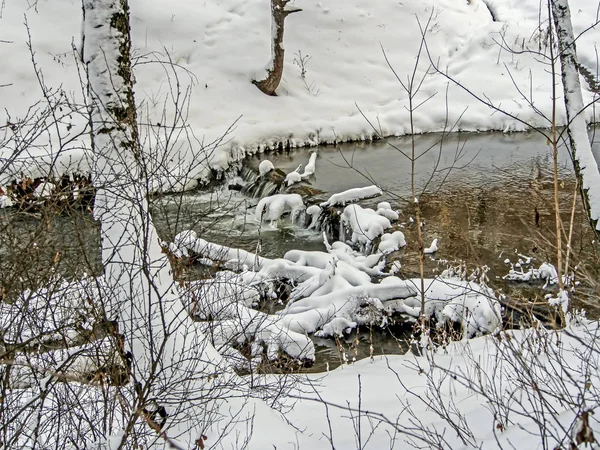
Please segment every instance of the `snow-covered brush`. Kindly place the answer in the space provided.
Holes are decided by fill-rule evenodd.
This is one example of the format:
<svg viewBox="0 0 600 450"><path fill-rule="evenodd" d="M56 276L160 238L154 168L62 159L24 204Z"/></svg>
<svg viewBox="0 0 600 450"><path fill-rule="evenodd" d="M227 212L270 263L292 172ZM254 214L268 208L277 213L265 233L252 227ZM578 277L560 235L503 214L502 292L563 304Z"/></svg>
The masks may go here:
<svg viewBox="0 0 600 450"><path fill-rule="evenodd" d="M341 325L354 322L359 323L364 298L377 299L369 302L369 308L377 307L384 314L398 314L413 322L420 316L421 296L419 292L420 280L403 280L382 272L385 262L383 254L363 255L342 242L326 243L329 252L291 250L281 259L261 258L261 263L252 274L253 283L263 279L278 279L295 280L297 284L290 294L290 301L283 310L277 313L279 326L301 334L313 333L319 330L339 330ZM425 279L426 315L435 315L437 323L458 322L468 335L493 332L501 323L500 306L493 293L487 288L472 282L437 279ZM238 254L235 248L220 252L225 257ZM388 276L378 283L372 282L372 276ZM193 243L187 243L196 249Z"/></svg>
<svg viewBox="0 0 600 450"><path fill-rule="evenodd" d="M303 168L301 163L295 170L287 174L285 179L284 182L287 188L293 184L298 183L302 181L302 177L299 171Z"/></svg>

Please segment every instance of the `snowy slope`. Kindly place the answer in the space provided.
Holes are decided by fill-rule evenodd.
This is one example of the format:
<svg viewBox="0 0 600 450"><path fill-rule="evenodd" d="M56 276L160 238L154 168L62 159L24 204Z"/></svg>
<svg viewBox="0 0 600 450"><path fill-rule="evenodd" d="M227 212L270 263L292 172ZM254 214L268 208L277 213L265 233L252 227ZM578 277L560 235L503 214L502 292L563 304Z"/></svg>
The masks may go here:
<svg viewBox="0 0 600 450"><path fill-rule="evenodd" d="M523 45L538 49L538 18L547 16L537 0L407 0L401 1L335 0L298 0L293 4L304 10L287 18L285 35L286 59L284 75L276 98L263 95L250 81L262 77L270 55L269 0L230 0L194 1L130 0L135 63L136 91L141 123L153 124L145 129L164 134L164 124L171 123L173 106L167 94L176 95L174 74L158 62L171 60L176 63L182 96L193 86L184 114L193 135L180 136L174 148L183 165L190 159L189 149L197 153L201 144L215 141L239 118L234 128L216 152L211 152L211 167L222 169L249 152L282 142L292 145L310 145L338 140L369 139L374 132L357 107L386 135L408 133L407 96L384 60L382 47L402 80L411 74L420 40L417 18L424 24L431 18L428 29L428 46L438 64L479 96L485 96L525 121L540 127L548 124L529 108L512 81L548 116L551 108L550 74L531 54L514 55L497 47L503 33L507 43L519 50ZM62 87L77 101L82 99L79 77L70 46L80 47L81 9L79 0L39 0L34 10L25 0L6 3L0 21L0 36L3 66L0 84L12 84L0 89L0 123L6 123L8 110L12 123L42 97L26 46L27 34L23 22L27 17L38 64L47 86ZM463 130L523 130L527 127L482 105L461 89L450 85L446 95L447 80L439 75L426 76L416 103L437 94L415 112L415 132L438 131L460 118L459 128ZM596 16L596 3L589 0L573 1L575 29L581 30L592 24ZM577 42L582 61L596 73L595 45L600 35L594 29ZM72 135L86 123L85 118L72 116L61 131ZM293 59L298 51L311 57L307 64L305 81ZM50 151L46 133L37 140L36 154ZM425 54L417 71L417 79L425 73L429 63ZM209 168L202 164L191 177L207 177ZM80 149L87 140L79 139L65 146ZM145 141L147 146L157 147L156 138ZM564 111L560 106L559 121L564 122ZM486 3L499 21L494 22ZM53 150L59 149L55 139Z"/></svg>
<svg viewBox="0 0 600 450"><path fill-rule="evenodd" d="M421 357L411 355L375 357L372 361L365 359L355 364L342 366L324 376L311 376L312 387L296 394L301 398L287 416L298 428L310 430L310 434L321 442L315 448L332 448L403 449L407 448L486 449L510 448L517 449L552 448L567 448L583 425L577 416L584 410L597 408L597 347L593 343L598 334L597 322L592 322L582 327L572 327L560 333L543 329L506 332L500 339L490 336L454 343L444 350ZM599 421L590 415L589 426L595 437L600 429ZM571 448L597 448L597 444L576 446Z"/></svg>

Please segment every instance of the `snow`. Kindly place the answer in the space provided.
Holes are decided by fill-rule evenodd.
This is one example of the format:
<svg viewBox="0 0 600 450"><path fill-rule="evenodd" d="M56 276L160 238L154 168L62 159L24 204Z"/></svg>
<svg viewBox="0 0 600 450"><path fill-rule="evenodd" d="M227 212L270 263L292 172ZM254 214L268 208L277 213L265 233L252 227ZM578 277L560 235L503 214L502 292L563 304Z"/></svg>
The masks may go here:
<svg viewBox="0 0 600 450"><path fill-rule="evenodd" d="M301 164L296 170L291 172L286 175L284 182L287 187L300 182L302 181L302 177L299 171L301 168Z"/></svg>
<svg viewBox="0 0 600 450"><path fill-rule="evenodd" d="M130 138L126 129L96 134L97 153L90 155L86 117L76 57L69 57L73 35L78 46L81 4L78 0L38 1L35 10L23 2L8 2L0 7L0 42L5 56L1 84L0 123L17 136L1 147L1 187L17 176L41 177L92 171L98 191L93 215L102 220L104 276L97 279L57 280L54 286L22 294L14 304L0 303L0 325L4 344L42 344L55 338L74 344L82 331L93 329L90 299L101 299L112 317L118 317L128 346L134 349L135 372L143 379L150 364L150 346L164 344L159 363L165 365L154 388L169 407L185 402L190 408L174 416L164 432L186 448L197 444L198 431L222 437L221 446L234 449L250 418L254 433L249 448L357 448L357 428L370 436L361 448L389 448L416 416L426 427L409 437L434 448L428 436L441 435L450 448L492 447L500 443L532 448L544 439L545 449L564 445L551 432L573 431L570 424L582 424L572 401L592 394L600 384L596 353L582 354L597 343L598 323L572 320L566 332L547 331L540 327L501 333L501 309L495 294L483 284L446 278L404 279L397 260L386 274L386 256L407 244L403 232L389 231L399 214L383 201L375 210L348 203L383 194L376 185L334 194L327 202L307 208L313 228L323 207L343 205L341 241L325 244L327 252L292 250L277 260L207 241L186 230L162 248L149 218L145 189L139 189L136 159L118 147ZM443 76L426 76L420 96L432 98L414 114L416 132L439 131L462 114L457 128L465 130L498 129L510 131L548 124L530 109L514 85L529 93L536 107L549 116L551 91L547 69L533 54L500 52L494 41L500 38L537 48L538 2L510 0L371 2L366 0L302 1L303 10L286 21L287 66L276 97L263 96L250 81L262 77L270 43L268 8L243 0L192 3L186 0L170 1L168 15L158 0L131 0L137 102L146 155L151 155L149 190L186 190L247 155L282 143L291 147L339 141L372 139L375 135L356 106L387 135L404 134L410 129L405 96L381 54L381 45L399 74L410 73L420 38L415 16L433 18L427 39L435 60L474 92L507 109L520 120L493 113L456 86L447 86ZM457 322L467 337L490 333L494 336L423 349L425 357L411 355L346 364L327 376L308 377L317 396L340 406L319 414L306 389L295 392L301 398L287 415L295 429L256 398L256 384L272 377L237 377L230 368L255 369L264 347L267 360L276 360L283 352L296 359L314 360L316 351L308 335L340 337L359 326L382 324L392 312L414 323L423 313L441 326ZM91 358L106 351L104 340L92 346L74 347L42 359L14 360L15 389L2 399L3 407L24 394L22 448L33 447L29 434L43 440L59 431L39 428L33 401L36 386L44 392L42 404L71 406L85 418L89 408L107 408L98 398L108 392L69 382L68 394L61 399L51 377L93 373L102 363ZM84 56L93 83L94 125L106 125L107 107L123 98L123 79L105 74L113 71L118 46L108 27L94 26L108 21L101 8L90 7L84 29L86 37ZM596 220L600 215L600 180L584 128L594 112L572 116L578 156ZM180 391L162 387L183 381L199 399L214 383L211 372L224 384L211 428L200 430L190 426L189 416L204 417L205 409L182 398ZM165 252L177 258L194 253L222 270L209 281L175 284ZM306 208L298 194L279 194L261 199L256 207L257 227L290 213L294 221ZM536 431L537 402L526 403L546 388L553 395L557 383L567 383L568 401L561 403L551 395L550 413L543 416L545 429ZM274 315L251 309L265 297L276 297L275 281L290 281L289 303ZM524 273L527 259L512 266L506 279L556 281L556 270L548 263ZM597 12L593 1L574 0L574 29L583 30ZM595 30L577 42L582 62L596 73L595 46L598 34ZM286 176L287 187L315 175L317 152L313 152L302 174L300 167ZM290 60L295 48L313 56L304 79ZM40 73L32 71L22 19L25 12ZM382 414L397 421L383 424L356 415L353 407ZM569 293L562 291L546 300L567 313ZM118 427L104 437L109 448L119 447L123 434ZM441 410L460 417L460 428L453 428L436 413ZM43 181L35 192L38 198L48 197L54 189L52 181ZM587 90L583 98L569 97L572 114L593 96ZM500 424L495 408L502 409L505 400L513 416ZM21 120L30 114L42 127L37 132ZM118 398L133 404L129 386L121 388ZM249 360L233 345L251 342ZM189 96L173 106L174 79L179 92ZM85 0L88 6L110 6L111 0ZM274 169L267 159L258 167L261 176ZM65 88L42 97L39 80L50 89ZM83 427L73 439L97 435ZM425 311L421 311L421 281L425 286ZM9 206L11 199L0 193L0 207ZM168 58L177 65L167 70L160 62ZM559 125L566 122L562 104L558 110ZM166 123L186 132L169 134ZM417 67L418 75L429 70L427 62ZM213 321L192 322L186 314ZM219 138L238 119L231 135ZM566 80L577 83L579 74L571 73ZM465 423L475 434L461 435ZM425 253L438 250L436 238ZM501 399L485 396L508 391Z"/></svg>
<svg viewBox="0 0 600 450"><path fill-rule="evenodd" d="M551 107L550 75L534 54L501 52L496 43L503 33L506 42L523 42L536 50L539 1L484 1L427 0L390 4L363 0L332 1L304 0L301 6L303 11L287 17L284 41L287 50L283 78L276 97L264 96L250 81L262 77L270 57L271 37L269 7L242 0L191 3L186 0L170 1L168 15L159 0L130 0L135 61L136 95L142 122L149 125L142 130L147 148L167 164L152 182L154 188L184 189L210 177L211 169L223 170L246 155L279 144L294 146L372 138L375 133L358 111L356 106L387 135L402 135L410 130L403 91L386 64L381 47L400 76L410 73L420 40L416 16L423 22L434 12L428 38L433 59L468 88L535 126L549 125L527 106L512 82L531 95L536 108L550 117ZM0 104L0 123L15 122L25 117L29 107L43 98L31 65L23 14L27 16L34 50L47 87L64 88L70 105L83 104L76 59L71 52L71 41L80 48L81 4L75 0L38 1L35 10L20 2L7 2L3 9L1 43L5 63ZM3 174L0 185L20 173L36 178L51 168L54 174L89 172L89 162L85 157L88 136L82 133L88 122L81 110L65 110L60 126L36 136ZM450 85L445 96L447 81L441 76L427 76L422 86L421 100L438 93L414 113L416 132L438 131L461 117L458 130L523 130L527 127L517 120L493 112L459 88ZM168 134L164 125L174 123L175 113L169 83L176 75L186 99L179 99L189 127L188 133ZM575 32L586 29L596 16L593 2L578 0L573 3ZM577 41L580 60L596 74L594 46L599 33L593 30ZM293 61L296 51L311 56L304 81ZM559 98L558 124L565 123L564 109ZM178 67L172 71L159 63L170 58ZM493 22L486 3L498 12L500 22ZM29 155L45 155L38 164L30 165ZM225 139L220 138L237 119L234 129ZM417 73L424 74L428 66L424 60ZM305 81L314 85L319 91L306 90ZM590 121L592 112L588 109L581 119ZM591 93L584 91L584 102L591 100ZM185 175L186 183L175 180Z"/></svg>
<svg viewBox="0 0 600 450"><path fill-rule="evenodd" d="M382 313L397 313L405 316L407 320L417 320L421 311L420 280L411 279L405 280L382 272L386 255L376 254L366 256L350 248L347 244L338 241L328 246L328 252L291 250L280 259L260 258L251 270L236 278L236 282L251 286L250 291L246 287L230 288L225 299L235 298L245 309L249 297L251 302L256 300L255 287L264 282L263 291L270 295L273 280L280 279L293 280L295 284L290 293L290 301L283 310L277 313L279 318L274 322L280 327L293 333L305 334L318 332L320 336L336 335L356 324L367 323L371 320L380 321L381 317L368 319L362 310L362 306L369 303ZM476 283L451 279L434 278L425 280L426 315L435 317L439 326L449 322L458 322L469 336L494 332L501 323L500 306L492 291ZM175 238L181 253L183 248L193 249L196 253L224 263L225 268L236 266L244 270L240 262L251 260L254 256L243 251L216 245L194 237L194 233L186 232ZM216 299L210 301L217 294L201 295L211 305L208 314L214 314L222 308ZM400 241L400 234L393 234L385 240ZM379 284L371 281L373 276L384 277Z"/></svg>
<svg viewBox="0 0 600 450"><path fill-rule="evenodd" d="M355 202L362 199L383 195L381 189L376 186L372 185L367 187L357 188L352 188L342 192L334 194L325 202L321 203L321 207L336 206L340 205L343 206L349 203Z"/></svg>
<svg viewBox="0 0 600 450"><path fill-rule="evenodd" d="M311 221L308 227L308 229L312 229L316 227L318 222L319 215L320 215L322 210L320 206L318 205L312 205L307 208L305 212L306 214L307 215L311 217Z"/></svg>
<svg viewBox="0 0 600 450"><path fill-rule="evenodd" d="M345 207L341 217L341 221L343 225L342 231L346 228L350 229L351 235L350 240L354 243L359 245L368 252L372 246L374 240L382 235L386 229L392 228L389 219L378 214L373 209L367 208L363 208L357 204L353 204Z"/></svg>
<svg viewBox="0 0 600 450"><path fill-rule="evenodd" d="M520 260L520 263L511 264L508 274L504 275L503 278L510 281L515 281L526 282L538 280L544 280L546 283L544 287L557 283L558 279L558 275L555 267L551 264L545 262L540 265L538 269L530 268L525 271L526 267L525 266L531 263Z"/></svg>
<svg viewBox="0 0 600 450"><path fill-rule="evenodd" d="M256 207L256 217L261 220L274 222L278 220L286 213L291 213L292 222L304 211L305 207L302 198L299 194L276 194L272 196L266 197L260 200Z"/></svg>
<svg viewBox="0 0 600 450"><path fill-rule="evenodd" d="M437 238L433 240L430 246L424 249L423 252L426 254L432 254L438 251L438 240Z"/></svg>
<svg viewBox="0 0 600 450"><path fill-rule="evenodd" d="M379 251L384 254L388 254L397 250L407 245L404 234L400 231L396 231L392 233L384 233L381 238L378 248Z"/></svg>
<svg viewBox="0 0 600 450"><path fill-rule="evenodd" d="M567 291L561 289L555 297L550 294L546 295L546 299L549 305L553 306L560 307L563 313L563 314L567 314L570 302L569 296Z"/></svg>
<svg viewBox="0 0 600 450"><path fill-rule="evenodd" d="M56 187L53 183L47 182L42 182L34 191L33 195L38 199L47 199L51 197Z"/></svg>
<svg viewBox="0 0 600 450"><path fill-rule="evenodd" d="M267 160L263 160L259 165L259 176L263 176L270 172L274 170L274 166L271 161Z"/></svg>
<svg viewBox="0 0 600 450"><path fill-rule="evenodd" d="M0 209L12 206L13 204L12 199L6 195L4 194L0 194Z"/></svg>
<svg viewBox="0 0 600 450"><path fill-rule="evenodd" d="M391 221L395 221L399 219L399 213L393 210L388 202L380 202L377 206L377 214L381 215L387 218Z"/></svg>
<svg viewBox="0 0 600 450"><path fill-rule="evenodd" d="M302 179L306 179L307 178L314 174L316 170L316 164L317 152L312 152L310 156L308 164L305 167L304 171L301 175Z"/></svg>
<svg viewBox="0 0 600 450"><path fill-rule="evenodd" d="M312 390L297 393L294 407L287 416L294 424L320 438L315 448L341 448L357 448L358 425L360 426L366 449L439 448L556 448L569 439L576 429L578 411L595 405L598 361L597 347L593 342L598 334L598 324L587 322L582 325L573 325L563 332L542 329L508 331L497 337L486 337L452 343L442 350L427 351L423 357L413 355L376 357L342 366L325 374L310 375ZM588 423L596 436L600 427L596 419L590 419ZM582 343L594 346L593 352L581 352ZM449 432L459 416L461 421L457 431ZM590 386L590 391L580 389L582 385ZM362 420L358 420L358 410L363 413ZM543 417L543 425L535 421ZM575 400L578 393L583 395Z"/></svg>

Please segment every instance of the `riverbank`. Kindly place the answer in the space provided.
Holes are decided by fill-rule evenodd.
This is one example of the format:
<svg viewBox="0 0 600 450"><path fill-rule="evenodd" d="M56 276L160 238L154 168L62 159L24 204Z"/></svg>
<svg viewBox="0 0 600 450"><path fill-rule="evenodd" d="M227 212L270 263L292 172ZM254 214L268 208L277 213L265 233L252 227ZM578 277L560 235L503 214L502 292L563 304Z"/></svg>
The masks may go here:
<svg viewBox="0 0 600 450"><path fill-rule="evenodd" d="M537 51L542 42L537 21L546 14L535 1L456 0L388 2L307 0L297 4L303 11L288 18L285 36L286 55L284 75L276 97L265 96L250 81L262 77L270 54L270 19L267 1L226 0L193 4L183 0L170 1L168 12L159 0L131 0L131 7L136 99L144 145L153 165L163 165L152 185L155 190L187 190L249 154L275 147L313 146L317 144L371 139L377 135L402 135L411 132L406 93L387 64L382 49L401 80L412 73L421 38L417 18L428 25L427 42L433 60L464 86L514 115L518 120L498 114L440 75L426 75L431 63L424 53L416 69L416 79L424 79L414 103L428 100L414 114L414 133L425 133L450 129L468 131L487 130L520 131L529 129L523 122L539 127L549 123L527 105L530 100L539 112L551 116L551 76L533 53L513 54L497 45L501 41ZM76 105L84 104L77 62L81 28L80 5L77 0L56 0L51 3L39 1L34 9L16 2L5 5L0 23L4 65L0 123L17 123L22 134L27 126L23 122L30 105L47 106L27 48L27 30L23 22L24 13L31 33L31 44L45 88L55 91L54 106L64 107L59 126L51 126L52 117L45 117L46 131L31 135L26 149L0 179L0 187L17 173L35 178L39 176L89 172L85 111ZM591 2L580 0L572 4L575 32L582 31L595 20L596 8ZM581 63L596 73L594 47L599 33L592 30L578 40L578 52ZM16 145L10 138L1 156L11 155ZM564 107L558 98L558 124L564 124ZM596 120L591 109L585 113L588 121ZM594 95L586 89L585 100L590 101Z"/></svg>

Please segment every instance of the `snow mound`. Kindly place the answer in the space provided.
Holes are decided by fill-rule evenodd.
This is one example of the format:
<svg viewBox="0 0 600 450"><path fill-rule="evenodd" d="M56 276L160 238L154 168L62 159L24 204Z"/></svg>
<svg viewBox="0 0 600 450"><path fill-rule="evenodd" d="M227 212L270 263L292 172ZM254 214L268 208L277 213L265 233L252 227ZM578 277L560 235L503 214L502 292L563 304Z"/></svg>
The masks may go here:
<svg viewBox="0 0 600 450"><path fill-rule="evenodd" d="M430 246L424 249L423 252L426 254L432 254L438 251L438 240L437 238L433 240Z"/></svg>
<svg viewBox="0 0 600 450"><path fill-rule="evenodd" d="M387 202L380 202L377 206L377 211L376 209L377 214L387 218L388 219L393 222L399 219L399 214L391 208L391 205Z"/></svg>
<svg viewBox="0 0 600 450"><path fill-rule="evenodd" d="M278 221L285 213L291 213L292 221L294 221L305 208L302 198L299 194L277 194L261 199L257 205L256 210L256 217L264 221Z"/></svg>
<svg viewBox="0 0 600 450"><path fill-rule="evenodd" d="M263 176L268 173L274 170L274 166L271 161L267 160L263 160L259 165L259 172L260 176Z"/></svg>
<svg viewBox="0 0 600 450"><path fill-rule="evenodd" d="M406 246L406 242L404 234L400 231L396 231L392 233L385 233L381 236L381 240L378 247L379 252L384 254L388 254Z"/></svg>
<svg viewBox="0 0 600 450"><path fill-rule="evenodd" d="M345 207L341 217L343 229L347 228L351 231L351 235L350 239L352 243L359 245L360 248L365 250L365 252L369 252L373 245L373 241L384 233L384 230L391 228L390 220L376 213L373 209L367 208L363 208L359 205L350 205Z"/></svg>
<svg viewBox="0 0 600 450"><path fill-rule="evenodd" d="M349 189L340 193L333 194L327 201L322 203L320 207L337 206L343 206L349 203L355 202L362 199L375 197L383 194L382 193L381 189L374 185L365 187Z"/></svg>

